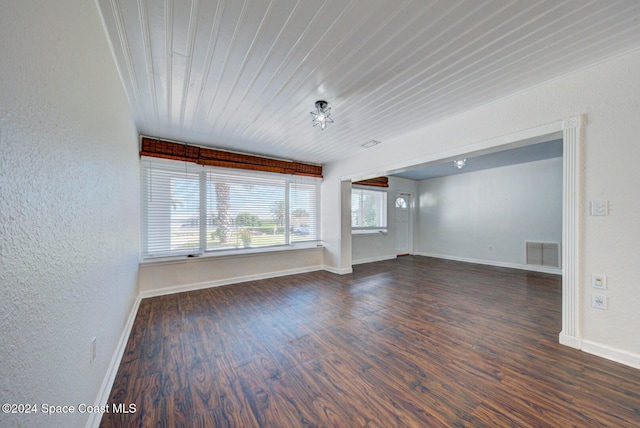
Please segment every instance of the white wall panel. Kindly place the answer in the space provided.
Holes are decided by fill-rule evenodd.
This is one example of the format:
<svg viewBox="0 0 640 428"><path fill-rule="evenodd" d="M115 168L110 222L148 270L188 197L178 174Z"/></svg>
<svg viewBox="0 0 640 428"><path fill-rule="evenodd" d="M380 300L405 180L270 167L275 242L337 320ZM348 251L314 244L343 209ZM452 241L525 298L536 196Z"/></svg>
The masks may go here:
<svg viewBox="0 0 640 428"><path fill-rule="evenodd" d="M47 2L25 1L3 3L0 18L0 200L0 377L0 403L37 404L38 414L0 414L0 426L82 427L90 416L78 412L78 404L94 405L137 294L137 276L139 252L139 178L136 134L129 107L102 25L96 3L84 1ZM48 415L42 412L42 404L74 406L75 413ZM97 340L96 359L90 364L89 342L95 336Z"/></svg>
<svg viewBox="0 0 640 428"><path fill-rule="evenodd" d="M417 252L500 264L525 265L525 241L562 242L562 158L551 159L421 181L419 185L419 219L417 231L419 244Z"/></svg>
<svg viewBox="0 0 640 428"><path fill-rule="evenodd" d="M277 251L253 254L205 257L182 260L149 262L141 264L139 279L139 290L143 297L224 285L265 278L323 269L323 248L313 248L312 249Z"/></svg>

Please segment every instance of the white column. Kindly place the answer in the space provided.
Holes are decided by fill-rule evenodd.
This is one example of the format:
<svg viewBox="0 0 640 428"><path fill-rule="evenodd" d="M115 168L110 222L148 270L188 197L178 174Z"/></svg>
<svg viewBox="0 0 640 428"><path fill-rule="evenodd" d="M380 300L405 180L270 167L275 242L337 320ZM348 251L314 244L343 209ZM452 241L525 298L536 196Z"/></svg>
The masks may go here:
<svg viewBox="0 0 640 428"><path fill-rule="evenodd" d="M579 286L580 282L579 261L580 256L579 235L581 218L580 211L581 204L580 197L580 143L583 120L581 115L564 120L563 125L563 144L564 148L563 159L563 246L562 250L563 276L562 330L559 336L559 340L561 344L581 349L581 338L579 322Z"/></svg>

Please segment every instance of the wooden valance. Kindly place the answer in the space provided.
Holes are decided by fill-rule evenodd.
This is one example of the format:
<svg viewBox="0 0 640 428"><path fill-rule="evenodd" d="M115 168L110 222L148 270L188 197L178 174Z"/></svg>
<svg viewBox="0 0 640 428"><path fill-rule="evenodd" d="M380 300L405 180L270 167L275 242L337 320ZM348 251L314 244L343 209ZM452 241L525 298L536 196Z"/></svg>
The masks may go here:
<svg viewBox="0 0 640 428"><path fill-rule="evenodd" d="M203 165L271 172L322 178L322 166L290 161L274 159L258 156L207 148L142 136L140 155L191 162Z"/></svg>
<svg viewBox="0 0 640 428"><path fill-rule="evenodd" d="M365 180L353 182L352 184L357 185L371 186L378 187L389 187L388 181L388 177L384 176Z"/></svg>

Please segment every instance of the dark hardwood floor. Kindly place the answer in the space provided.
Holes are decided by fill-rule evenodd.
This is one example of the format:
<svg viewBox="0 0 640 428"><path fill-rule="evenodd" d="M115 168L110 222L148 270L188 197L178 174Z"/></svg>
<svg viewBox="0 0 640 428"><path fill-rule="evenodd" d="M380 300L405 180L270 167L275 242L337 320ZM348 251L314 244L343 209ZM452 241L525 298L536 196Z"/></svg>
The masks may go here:
<svg viewBox="0 0 640 428"><path fill-rule="evenodd" d="M234 427L362 426L379 427L405 426L486 427L504 426L563 427L640 427L640 371L557 344L561 324L561 281L559 276L413 256L354 267L353 275L340 276L325 272L315 272L142 300L111 395L110 403L136 404L136 413L103 415L101 426Z"/></svg>

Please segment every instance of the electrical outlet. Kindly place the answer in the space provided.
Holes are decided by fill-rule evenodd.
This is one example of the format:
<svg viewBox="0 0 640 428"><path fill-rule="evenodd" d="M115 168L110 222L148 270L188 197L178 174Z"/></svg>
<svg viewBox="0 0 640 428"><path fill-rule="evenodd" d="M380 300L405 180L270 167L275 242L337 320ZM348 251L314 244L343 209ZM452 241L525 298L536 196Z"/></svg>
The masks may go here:
<svg viewBox="0 0 640 428"><path fill-rule="evenodd" d="M90 364L91 362L92 364L96 357L96 351L97 337L94 336L91 340L90 343Z"/></svg>
<svg viewBox="0 0 640 428"><path fill-rule="evenodd" d="M604 200L599 200L601 201L592 201L591 204L591 215L594 216L607 216L608 214L608 201Z"/></svg>
<svg viewBox="0 0 640 428"><path fill-rule="evenodd" d="M597 294L592 294L592 307L599 309L606 310L607 308L607 297L603 295Z"/></svg>
<svg viewBox="0 0 640 428"><path fill-rule="evenodd" d="M592 278L591 285L592 283L592 288L599 289L606 289L607 287L607 279L605 275L597 274L592 274Z"/></svg>

